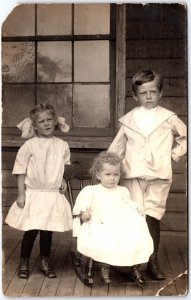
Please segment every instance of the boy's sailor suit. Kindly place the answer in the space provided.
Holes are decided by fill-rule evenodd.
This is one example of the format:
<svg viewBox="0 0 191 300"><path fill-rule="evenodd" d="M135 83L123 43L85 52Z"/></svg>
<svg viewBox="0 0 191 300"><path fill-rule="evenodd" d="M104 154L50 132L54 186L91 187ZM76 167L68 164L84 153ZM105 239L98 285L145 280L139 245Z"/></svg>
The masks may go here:
<svg viewBox="0 0 191 300"><path fill-rule="evenodd" d="M120 183L127 187L133 199L139 202L145 212L147 224L154 243L154 251L149 260L147 267L148 274L155 280L164 280L165 276L160 268L157 260L157 256L160 240L160 220L164 215L166 207L166 200L168 196L172 180L172 159L178 161L180 157L186 153L187 146L186 137L187 132L185 124L178 118L176 114L162 107L158 106L147 111L142 107L135 108L120 119L121 127L118 133L109 148L109 151L113 151L123 158L124 179Z"/></svg>

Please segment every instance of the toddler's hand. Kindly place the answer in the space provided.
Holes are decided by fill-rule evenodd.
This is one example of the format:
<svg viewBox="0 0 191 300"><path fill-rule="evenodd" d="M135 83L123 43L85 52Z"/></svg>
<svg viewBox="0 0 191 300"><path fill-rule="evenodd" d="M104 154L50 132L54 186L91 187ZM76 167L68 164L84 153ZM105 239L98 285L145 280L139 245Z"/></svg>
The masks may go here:
<svg viewBox="0 0 191 300"><path fill-rule="evenodd" d="M25 204L25 194L21 194L23 195L18 195L17 199L16 200L17 206L20 208L24 208Z"/></svg>
<svg viewBox="0 0 191 300"><path fill-rule="evenodd" d="M81 213L81 218L83 222L86 222L90 219L91 215L89 210L86 211Z"/></svg>

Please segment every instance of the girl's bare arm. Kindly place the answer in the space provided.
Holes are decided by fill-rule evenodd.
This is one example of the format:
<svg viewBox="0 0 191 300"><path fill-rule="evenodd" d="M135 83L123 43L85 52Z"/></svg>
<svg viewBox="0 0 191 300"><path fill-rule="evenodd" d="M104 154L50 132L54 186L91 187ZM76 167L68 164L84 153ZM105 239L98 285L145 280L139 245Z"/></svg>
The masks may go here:
<svg viewBox="0 0 191 300"><path fill-rule="evenodd" d="M21 174L17 175L18 191L18 195L16 201L16 202L18 206L18 207L23 208L25 204L25 183L24 185L25 179L25 174Z"/></svg>

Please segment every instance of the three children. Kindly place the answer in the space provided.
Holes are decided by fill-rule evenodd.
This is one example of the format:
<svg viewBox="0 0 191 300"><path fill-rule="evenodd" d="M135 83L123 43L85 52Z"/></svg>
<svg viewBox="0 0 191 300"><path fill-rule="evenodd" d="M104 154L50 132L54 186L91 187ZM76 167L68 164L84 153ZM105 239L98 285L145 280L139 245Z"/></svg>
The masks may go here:
<svg viewBox="0 0 191 300"><path fill-rule="evenodd" d="M79 226L78 236L78 251L100 263L101 279L106 283L110 283L110 265L119 266L131 266L131 277L140 284L145 283L138 266L142 263L147 262L147 272L154 280L162 280L166 278L159 266L157 256L160 239L160 221L165 212L167 199L172 180L172 171L171 160L178 161L180 157L186 153L186 126L175 113L159 106L162 95L162 89L163 81L160 75L150 70L144 70L135 74L132 80L133 97L139 106L129 112L120 119L121 127L109 148L107 153L103 152L96 158L92 166L92 173L101 183L85 187L78 196L74 207L73 214L79 216L83 220L83 224ZM25 231L22 242L18 277L23 278L29 277L29 260L35 238L40 231L41 270L48 278L54 278L56 275L48 263L51 247L52 231L63 231L72 229L72 218L69 205L64 195L59 193L59 189L63 183L64 166L70 163L70 152L67 142L53 136L56 125L63 131L68 131L64 118L56 118L53 106L46 104L38 104L30 114L30 118L25 119L19 126L23 133L22 137L29 138L20 149L17 155L13 171L18 176L18 196L16 201L12 206L5 221L12 227ZM122 187L118 185L121 173L121 159L123 176L121 180Z"/></svg>

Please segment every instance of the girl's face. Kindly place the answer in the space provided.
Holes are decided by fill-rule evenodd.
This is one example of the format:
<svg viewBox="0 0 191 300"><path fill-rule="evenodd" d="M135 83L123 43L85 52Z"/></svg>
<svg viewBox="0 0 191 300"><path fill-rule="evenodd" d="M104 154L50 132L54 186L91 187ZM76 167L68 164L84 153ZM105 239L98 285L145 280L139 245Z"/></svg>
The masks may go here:
<svg viewBox="0 0 191 300"><path fill-rule="evenodd" d="M153 80L153 81L145 83L137 87L137 91L135 96L134 94L134 99L139 102L139 104L145 108L150 109L151 109L157 106L158 105L161 98L162 94L159 90L157 85L157 81L155 80Z"/></svg>
<svg viewBox="0 0 191 300"><path fill-rule="evenodd" d="M35 130L37 130L39 136L48 138L52 137L55 129L55 127L57 123L55 118L52 114L52 113L47 110L48 111L45 111L39 112L37 119L35 121L35 127L34 125Z"/></svg>
<svg viewBox="0 0 191 300"><path fill-rule="evenodd" d="M116 165L116 166L108 164L109 163L104 163L103 166L102 171L97 174L97 178L101 181L102 185L107 188L112 188L118 185L120 178L120 170L121 172L120 164Z"/></svg>

